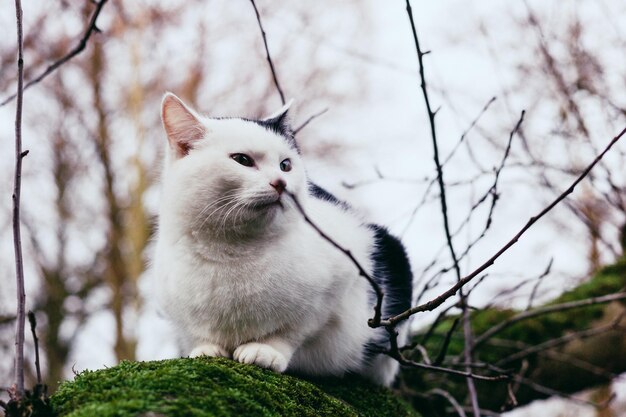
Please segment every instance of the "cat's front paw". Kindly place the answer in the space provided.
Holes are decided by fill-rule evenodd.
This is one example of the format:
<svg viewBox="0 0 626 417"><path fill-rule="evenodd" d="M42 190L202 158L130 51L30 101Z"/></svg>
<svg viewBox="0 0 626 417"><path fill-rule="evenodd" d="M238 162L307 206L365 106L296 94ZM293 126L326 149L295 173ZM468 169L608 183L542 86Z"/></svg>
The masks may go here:
<svg viewBox="0 0 626 417"><path fill-rule="evenodd" d="M263 368L271 369L272 371L281 373L286 370L288 363L288 359L281 353L270 345L255 342L244 344L235 349L232 357L239 362L249 364L253 364Z"/></svg>
<svg viewBox="0 0 626 417"><path fill-rule="evenodd" d="M230 354L225 349L218 345L212 344L206 343L208 344L203 344L196 347L190 352L189 357L193 358L202 356L215 357L223 357L230 358Z"/></svg>

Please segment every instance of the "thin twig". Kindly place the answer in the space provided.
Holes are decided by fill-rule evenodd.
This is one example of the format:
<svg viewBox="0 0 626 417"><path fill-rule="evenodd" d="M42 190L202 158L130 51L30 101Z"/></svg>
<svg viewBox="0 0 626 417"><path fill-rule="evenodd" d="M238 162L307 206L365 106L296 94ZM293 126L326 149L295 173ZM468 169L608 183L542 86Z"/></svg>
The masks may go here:
<svg viewBox="0 0 626 417"><path fill-rule="evenodd" d="M452 406L456 412L459 417L467 417L464 411L455 398L449 392L439 388L435 388L427 392L427 394L431 393L435 395L438 395L445 398Z"/></svg>
<svg viewBox="0 0 626 417"><path fill-rule="evenodd" d="M254 9L259 28L260 28L265 49L266 53L266 57L271 71L274 83L279 94L283 105L286 103L285 97L283 92L279 84L274 65L272 61L267 42L266 34L262 25L260 15L254 0L250 0Z"/></svg>
<svg viewBox="0 0 626 417"><path fill-rule="evenodd" d="M495 102L497 98L494 95L483 107L480 111L478 115L472 120L469 126L461 135L460 139L442 163L442 166L445 166L453 157L460 146L464 141L469 133L479 121L480 119L486 112L493 102Z"/></svg>
<svg viewBox="0 0 626 417"><path fill-rule="evenodd" d="M473 243L474 244L484 237L491 226L494 210L499 197L497 189L499 178L509 156L513 138L523 122L525 111L522 111L519 119L513 130L510 133L507 145L502 159L500 165L496 168L493 185L490 190L492 197L486 223L481 234ZM464 346L464 358L466 362L473 362L474 338L470 320L470 314L467 308L467 300L462 298L463 314L464 337L465 341ZM478 395L473 380L468 380L468 389L473 409L476 416L480 417L480 409L478 401ZM469 247L465 252L469 254ZM483 279L480 277L478 283ZM460 292L462 296L462 288ZM469 291L467 296L469 298Z"/></svg>
<svg viewBox="0 0 626 417"><path fill-rule="evenodd" d="M605 401L598 403L581 399L573 395L544 386L528 378L526 378L520 375L512 375L511 378L516 382L527 386L537 392L545 394L549 396L556 396L568 399L577 403L592 406L596 408L602 408L607 406L614 398L613 396ZM505 372L500 368L490 364L485 364L487 368L495 372Z"/></svg>
<svg viewBox="0 0 626 417"><path fill-rule="evenodd" d="M522 384L527 386L537 392L544 394L548 396L555 396L567 399L576 403L583 405L588 405L598 409L601 409L607 406L615 398L611 397L602 403L598 403L582 399L570 394L550 388L524 377L518 376L513 376L514 379Z"/></svg>
<svg viewBox="0 0 626 417"><path fill-rule="evenodd" d="M445 318L448 311L457 306L455 305L451 305L440 312L431 325L428 330L421 339L420 343L425 345L430 338L434 333L439 323ZM407 346L406 349L411 349L413 346Z"/></svg>
<svg viewBox="0 0 626 417"><path fill-rule="evenodd" d="M425 54L420 47L412 12L409 0L406 0L406 10L409 18L419 64L419 74L421 82L420 86L428 114L431 136L433 147L433 158L436 166L437 174L437 181L439 186L441 207L447 243L457 276L460 280L461 275L455 251L453 246L448 219L448 211L442 167L439 158L439 153L437 139L435 119L436 112L432 111L428 93L424 71L423 58Z"/></svg>
<svg viewBox="0 0 626 417"><path fill-rule="evenodd" d="M34 342L35 356L35 363L37 378L37 383L42 384L41 372L40 367L39 343L39 341L36 332L36 328L37 324L35 315L32 311L28 311L28 316L30 327Z"/></svg>
<svg viewBox="0 0 626 417"><path fill-rule="evenodd" d="M527 360L523 360L520 368L516 375L521 376L522 376L526 375L529 369L529 363ZM514 380L513 386L511 388L511 394L512 394L516 404L517 404L517 399L515 395L519 390L521 386L521 384L518 380Z"/></svg>
<svg viewBox="0 0 626 417"><path fill-rule="evenodd" d="M413 367L441 373L464 377L467 379L487 381L499 381L508 380L509 376L505 372L496 371L501 375L492 376L488 376L476 374L470 371L459 371L454 369L441 367L423 363L416 362L403 356L398 345L397 338L398 334L395 330L394 325L389 325L384 327L389 336L390 348L388 351L383 352L400 363L401 365Z"/></svg>
<svg viewBox="0 0 626 417"><path fill-rule="evenodd" d="M90 38L94 32L100 32L96 25L97 19L103 7L108 0L101 0L96 3L96 7L90 18L89 22L83 36L75 47L65 55L48 66L40 75L29 81L23 86L23 91L40 82L64 64L69 61L84 50ZM5 105L17 97L17 94L13 94L0 103L0 107Z"/></svg>
<svg viewBox="0 0 626 417"><path fill-rule="evenodd" d="M423 346L421 345L417 345L412 348L419 352L422 358L422 362L428 365L431 365L432 363L429 356L427 349ZM398 349L400 350L401 351L405 348L403 347ZM437 366L440 364L436 364Z"/></svg>
<svg viewBox="0 0 626 417"><path fill-rule="evenodd" d="M570 333L558 338L549 340L543 343L538 344L510 355L497 361L495 365L498 366L502 366L506 364L538 353L550 349L557 347L575 340L581 340L601 334L605 333L609 331L619 329L619 323L624 317L624 313L610 323L599 327L594 327L573 333Z"/></svg>
<svg viewBox="0 0 626 417"><path fill-rule="evenodd" d="M486 104L462 134L458 142L441 164L443 168L452 158L462 143L464 143L466 137L469 133L476 125L482 116L496 99L496 97L492 97ZM427 176L422 182L429 182L429 184L421 199L420 203L415 206L409 216L409 220L400 235L402 236L405 234L412 224L418 211L425 203L432 187L435 183L437 179L436 177L429 179ZM481 176L486 174L489 172L482 172L468 182L472 183ZM457 182L455 183L447 183L448 188L453 185L463 185L463 182ZM453 233L453 238L454 236L456 233Z"/></svg>
<svg viewBox="0 0 626 417"><path fill-rule="evenodd" d="M549 358L555 361L563 363L588 372L609 381L617 377L617 375L587 361L579 359L578 357L563 350L557 351L546 350L536 353L540 356ZM503 339L492 338L486 342L491 346L495 346L519 349L525 349L532 348L533 345L518 341L514 341Z"/></svg>
<svg viewBox="0 0 626 417"><path fill-rule="evenodd" d="M538 289L543 279L544 278L549 275L552 267L554 258L551 258L545 270L537 279L537 281L533 287L530 295L526 309L526 310L530 310L532 306L534 300Z"/></svg>
<svg viewBox="0 0 626 417"><path fill-rule="evenodd" d="M501 414L494 411L481 408L480 410L479 408L480 416L487 417L501 417ZM472 411L473 413L473 407L463 406L463 409L468 411Z"/></svg>
<svg viewBox="0 0 626 417"><path fill-rule="evenodd" d="M311 122L318 117L324 114L329 110L328 108L324 108L324 109L312 115L308 118L296 128L293 131L294 135L296 135L297 134Z"/></svg>
<svg viewBox="0 0 626 417"><path fill-rule="evenodd" d="M461 273L458 259L454 247L450 229L446 196L446 190L443 175L443 168L439 158L439 151L438 147L435 121L436 111L432 111L427 89L426 80L424 69L423 57L425 53L421 50L410 3L410 1L406 0L406 9L409 19L419 65L419 74L421 82L421 88L428 115L429 122L433 147L433 158L436 166L437 174L437 181L439 188L441 209L447 245L452 259L457 281L461 281ZM470 394L471 402L475 417L480 417L480 410L473 378L467 378L468 390ZM466 300L461 287L460 294L461 298L460 303L463 310L464 326L464 332L468 338L471 333L471 329L469 321L469 312L467 311ZM467 360L471 359L471 340L466 340L464 351Z"/></svg>
<svg viewBox="0 0 626 417"><path fill-rule="evenodd" d="M597 366L590 362L579 358L573 354L566 353L562 350L558 352L548 350L543 352L538 353L539 356L546 357L558 362L565 364L567 366L571 366L585 371L589 373L602 378L607 382L617 379L619 375L604 368Z"/></svg>
<svg viewBox="0 0 626 417"><path fill-rule="evenodd" d="M437 183L439 187L439 194L445 235L447 244L453 264L457 279L457 281L461 281L461 272L457 256L454 247L450 229L445 185L443 175L443 168L439 158L439 152L437 139L435 119L436 111L432 111L427 88L423 60L424 53L421 50L413 17L411 6L409 0L406 0L406 9L409 19L419 65L420 86L427 111L433 148L433 158L435 163L437 174ZM467 378L467 384L475 417L480 417L479 407L474 385L473 378ZM464 313L468 313L465 302L465 297L461 288L460 294L461 298L460 303ZM472 354L466 342L465 347L466 356ZM467 323L468 318L467 314L464 314L464 319ZM464 326L465 330L469 326Z"/></svg>
<svg viewBox="0 0 626 417"><path fill-rule="evenodd" d="M509 379L509 375L503 375L489 376L481 375L466 371L462 371L430 365L425 364L409 360L403 357L394 357L402 365L409 366L413 367L446 374L470 378L474 380L489 381L493 382L496 381L503 381Z"/></svg>
<svg viewBox="0 0 626 417"><path fill-rule="evenodd" d="M459 322L459 318L455 318L450 328L446 334L441 348L439 353L437 357L433 363L433 365L438 366L442 363L445 358L452 336L453 332L455 331L457 326Z"/></svg>
<svg viewBox="0 0 626 417"><path fill-rule="evenodd" d="M24 72L23 51L23 16L21 0L15 0L17 31L18 53L17 68L18 78L16 95L17 99L15 123L15 168L13 200L13 234L16 270L17 294L17 315L15 345L16 349L15 364L16 394L20 399L24 394L24 338L25 316L25 300L24 277L20 223L20 205L22 161L28 152L22 152L22 121L23 99L23 76Z"/></svg>
<svg viewBox="0 0 626 417"><path fill-rule="evenodd" d="M488 197L491 196L489 208L486 220L481 233L470 242L462 253L457 257L459 262L469 254L472 248L482 240L487 234L491 226L497 202L499 201L498 184L501 173L505 166L507 160L509 156L513 138L519 131L525 115L525 111L522 111L519 119L515 126L510 132L509 137L500 165L494 169L494 181L490 187L471 207L466 217L452 234L453 238L457 236L470 222L475 211L487 201Z"/></svg>
<svg viewBox="0 0 626 417"><path fill-rule="evenodd" d="M621 293L612 294L564 303L549 305L532 310L522 312L494 326L477 337L474 344L474 349L496 334L516 323L530 318L555 312L560 312L583 307L600 304L626 299L626 292L619 292Z"/></svg>
<svg viewBox="0 0 626 417"><path fill-rule="evenodd" d="M381 322L382 310L383 291L378 284L373 278L360 264L353 255L350 250L341 246L317 226L308 216L295 195L285 189L286 194L291 197L306 223L308 223L319 235L333 246L342 252L348 257L358 270L360 275L366 279L370 284L375 292L377 300L374 309L374 314L372 318L368 320L369 327L379 327L379 323Z"/></svg>
<svg viewBox="0 0 626 417"><path fill-rule="evenodd" d="M612 139L604 150L595 158L572 184L550 204L543 209L536 215L530 218L524 226L503 246L490 258L472 272L459 281L449 289L430 301L411 308L402 313L381 322L380 325L383 326L398 323L409 318L410 316L419 312L431 311L438 307L448 299L456 294L458 290L495 263L495 261L519 240L535 223L549 212L559 203L564 200L587 175L612 147L626 132L626 127L619 134Z"/></svg>
<svg viewBox="0 0 626 417"><path fill-rule="evenodd" d="M518 403L517 399L515 395L516 391L516 388L512 385L510 381L507 384L507 398L505 402L501 408L502 411L506 410L510 410L518 405Z"/></svg>
<svg viewBox="0 0 626 417"><path fill-rule="evenodd" d="M473 341L474 339L471 324L470 312L467 303L468 293L465 297L461 296L461 300L463 311L463 327L464 341L463 356L465 361L469 363L473 362ZM466 383L468 388L468 392L474 415L477 417L481 417L477 390L473 379L467 378ZM468 365L465 370L470 371L472 370Z"/></svg>

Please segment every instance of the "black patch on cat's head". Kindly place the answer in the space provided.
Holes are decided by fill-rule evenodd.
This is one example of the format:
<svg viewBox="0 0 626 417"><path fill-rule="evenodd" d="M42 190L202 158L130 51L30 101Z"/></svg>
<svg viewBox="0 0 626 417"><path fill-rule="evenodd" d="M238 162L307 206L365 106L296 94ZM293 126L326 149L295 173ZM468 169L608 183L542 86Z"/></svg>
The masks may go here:
<svg viewBox="0 0 626 417"><path fill-rule="evenodd" d="M288 116L288 108L284 112L272 118L259 120L251 120L251 121L284 138L292 148L296 150L300 155L300 150L295 139L295 135Z"/></svg>
<svg viewBox="0 0 626 417"><path fill-rule="evenodd" d="M297 144L291 127L290 126L288 121L281 122L273 119L268 120L268 119L261 120L245 118L246 117L213 117L213 119L220 120L237 119L256 124L282 137L288 144L292 148L297 151L298 154L301 154L300 150Z"/></svg>

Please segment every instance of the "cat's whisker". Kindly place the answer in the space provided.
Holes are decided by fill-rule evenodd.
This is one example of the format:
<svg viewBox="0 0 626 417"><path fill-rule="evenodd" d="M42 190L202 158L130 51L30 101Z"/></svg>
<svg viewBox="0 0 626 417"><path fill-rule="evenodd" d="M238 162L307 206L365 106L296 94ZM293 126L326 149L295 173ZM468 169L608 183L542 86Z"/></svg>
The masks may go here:
<svg viewBox="0 0 626 417"><path fill-rule="evenodd" d="M234 198L236 193L234 192L230 192L219 198L208 203L200 212L196 217L196 220L192 223L192 227L196 225L196 223L202 220L206 220L210 215L205 217L204 215L209 209L226 201L230 200Z"/></svg>
<svg viewBox="0 0 626 417"><path fill-rule="evenodd" d="M205 216L203 221L199 228L197 229L201 230L208 220L212 219L212 218L215 213L218 213L217 217L216 222L221 222L222 216L224 216L224 214L219 214L220 210L225 211L223 210L228 210L230 206L236 204L237 200L236 201L235 197L231 197L230 199L223 204L217 207L209 214Z"/></svg>
<svg viewBox="0 0 626 417"><path fill-rule="evenodd" d="M224 207L228 205L231 201L227 201L224 205L221 205L214 209L209 215L203 216L196 221L195 223L196 223L202 219L202 223L198 226L193 228L196 230L202 230L206 223L212 218L214 214Z"/></svg>
<svg viewBox="0 0 626 417"><path fill-rule="evenodd" d="M227 233L228 228L227 226L229 223L233 226L237 226L240 220L243 221L243 216L246 210L253 208L258 201L268 197L268 193L257 191L245 190L232 194L232 199L214 209L209 215L205 216L203 223L200 227L200 229L203 227L207 220L211 218L216 212L221 211L215 223L217 224L216 231Z"/></svg>
<svg viewBox="0 0 626 417"><path fill-rule="evenodd" d="M193 223L192 222L192 227L193 227L199 222L205 219L206 217L204 216L208 210L225 201L228 201L231 197L229 196L227 197L222 197L216 200L214 200L210 202L197 214Z"/></svg>
<svg viewBox="0 0 626 417"><path fill-rule="evenodd" d="M230 219L232 220L231 222L233 226L237 226L237 220L238 214L247 208L246 204L246 200L240 199L239 199L233 208L230 209L226 214L226 220ZM234 211L234 215L232 217L231 215Z"/></svg>
<svg viewBox="0 0 626 417"><path fill-rule="evenodd" d="M246 204L242 204L238 211L235 214L235 216L234 221L237 222L239 218L239 216L242 216L242 221L244 212L252 206L252 204L248 203L244 203Z"/></svg>
<svg viewBox="0 0 626 417"><path fill-rule="evenodd" d="M236 205L241 199L241 193L238 192L238 190L232 190L228 196L216 200L211 204L207 207L215 207L212 212L207 215L201 216L201 219L197 219L202 221L201 225L197 229L201 230L209 219L213 218L213 215L220 211L226 212L218 216L216 222L222 223L221 222L223 216L228 216L228 212L230 211L232 205ZM224 227L219 227L220 230ZM225 228L225 222L224 225Z"/></svg>
<svg viewBox="0 0 626 417"><path fill-rule="evenodd" d="M245 200L240 199L235 202L235 203L232 208L231 208L225 213L222 227L225 231L226 225L231 216L230 217L231 213L240 207L244 206L245 202ZM233 226L236 224L233 220Z"/></svg>

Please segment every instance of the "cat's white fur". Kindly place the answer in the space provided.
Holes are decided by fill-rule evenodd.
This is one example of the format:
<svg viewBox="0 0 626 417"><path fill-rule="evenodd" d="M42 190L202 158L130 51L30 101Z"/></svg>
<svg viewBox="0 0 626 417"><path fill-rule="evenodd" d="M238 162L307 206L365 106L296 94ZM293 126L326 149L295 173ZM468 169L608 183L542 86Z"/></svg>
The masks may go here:
<svg viewBox="0 0 626 417"><path fill-rule="evenodd" d="M198 115L172 94L166 94L162 106L162 117L169 141L162 182L162 195L156 251L153 262L156 279L154 293L159 306L177 327L186 354L230 357L244 363L252 363L281 373L287 369L313 375L341 375L348 371L360 373L386 386L393 381L398 365L389 358L380 355L371 363L364 362L364 346L377 333L366 325L372 309L369 285L346 256L321 237L304 219L288 195L278 193L269 183L282 178L290 192L295 195L310 218L339 244L347 248L367 270L372 270L373 232L352 212L326 201L309 196L303 162L297 151L282 137L253 122L236 119L213 119ZM230 157L233 153L244 153L254 158L256 167L244 167ZM289 172L282 172L278 165L288 157L294 168ZM258 207L250 206L277 200L281 203Z"/></svg>

